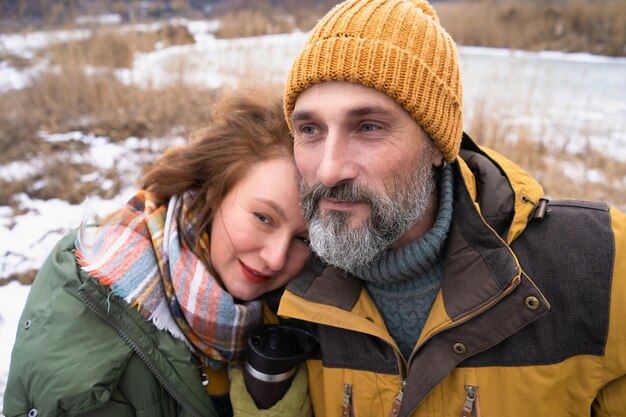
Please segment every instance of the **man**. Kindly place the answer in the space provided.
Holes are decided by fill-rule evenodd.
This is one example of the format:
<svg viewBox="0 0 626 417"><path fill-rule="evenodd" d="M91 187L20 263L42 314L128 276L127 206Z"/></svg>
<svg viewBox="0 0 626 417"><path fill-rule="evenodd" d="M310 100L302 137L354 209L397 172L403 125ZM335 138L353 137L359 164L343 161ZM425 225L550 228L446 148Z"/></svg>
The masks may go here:
<svg viewBox="0 0 626 417"><path fill-rule="evenodd" d="M626 416L626 215L604 204L576 201L549 201L538 183L509 160L476 144L462 132L462 92L456 48L426 1L389 0L347 1L333 8L316 26L293 64L286 85L285 112L294 136L295 159L301 174L301 199L310 228L311 246L323 262L312 261L302 275L288 285L278 314L307 322L320 344L320 354L307 362L315 416L579 416Z"/></svg>

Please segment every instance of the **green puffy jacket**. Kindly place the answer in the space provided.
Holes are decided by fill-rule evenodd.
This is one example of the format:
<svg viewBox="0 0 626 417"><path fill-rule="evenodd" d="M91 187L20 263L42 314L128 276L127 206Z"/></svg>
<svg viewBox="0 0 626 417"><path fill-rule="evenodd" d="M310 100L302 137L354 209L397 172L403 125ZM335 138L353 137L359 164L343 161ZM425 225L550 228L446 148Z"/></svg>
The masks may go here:
<svg viewBox="0 0 626 417"><path fill-rule="evenodd" d="M183 342L145 321L137 312L121 299L112 296L109 289L98 284L77 267L74 252L75 233L62 239L45 263L32 287L20 321L12 356L8 381L4 397L4 413L7 417L20 416L34 417L87 415L92 416L217 416L217 412L202 382L197 362Z"/></svg>

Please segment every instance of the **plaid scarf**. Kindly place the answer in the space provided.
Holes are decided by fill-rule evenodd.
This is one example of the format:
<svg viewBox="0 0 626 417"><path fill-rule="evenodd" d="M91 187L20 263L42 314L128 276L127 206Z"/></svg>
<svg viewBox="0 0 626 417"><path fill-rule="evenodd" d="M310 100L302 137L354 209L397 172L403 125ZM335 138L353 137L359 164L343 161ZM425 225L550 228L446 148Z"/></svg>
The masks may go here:
<svg viewBox="0 0 626 417"><path fill-rule="evenodd" d="M182 198L172 196L167 203L151 192L140 191L124 207L114 221L106 224L93 235L94 229L82 226L76 241L77 261L88 275L97 279L100 284L110 287L113 293L138 309L142 317L153 322L159 329L168 331L175 337L184 341L193 352L203 358L205 363L217 368L223 363L241 362L249 331L262 320L262 304L259 300L243 303L236 303L233 298L208 271L205 264L194 252L194 248L208 254L208 235L206 231L202 233L199 248L195 248L194 219L186 216L190 193L185 193Z"/></svg>

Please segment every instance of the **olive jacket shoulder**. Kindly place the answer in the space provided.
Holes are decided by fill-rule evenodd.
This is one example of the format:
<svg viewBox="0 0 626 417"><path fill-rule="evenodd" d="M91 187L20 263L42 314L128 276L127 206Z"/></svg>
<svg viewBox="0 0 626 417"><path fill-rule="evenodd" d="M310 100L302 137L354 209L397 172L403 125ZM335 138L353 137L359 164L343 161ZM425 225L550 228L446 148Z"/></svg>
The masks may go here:
<svg viewBox="0 0 626 417"><path fill-rule="evenodd" d="M70 416L75 415L122 416L218 416L210 398L202 384L200 370L189 349L180 341L146 321L122 299L111 295L110 290L89 278L77 265L74 252L75 232L62 239L42 267L31 289L21 318L11 360L10 371L4 398L3 412L7 417L20 416Z"/></svg>
<svg viewBox="0 0 626 417"><path fill-rule="evenodd" d="M291 282L281 300L279 315L304 321L320 343L319 355L307 362L311 397L316 416L502 416L626 416L626 215L604 204L576 201L548 201L541 186L520 168L494 151L476 146L468 136L464 136L460 158L453 164L454 178L453 220L447 242L441 288L411 356L405 360L390 335L377 308L359 279L313 259L298 278Z"/></svg>

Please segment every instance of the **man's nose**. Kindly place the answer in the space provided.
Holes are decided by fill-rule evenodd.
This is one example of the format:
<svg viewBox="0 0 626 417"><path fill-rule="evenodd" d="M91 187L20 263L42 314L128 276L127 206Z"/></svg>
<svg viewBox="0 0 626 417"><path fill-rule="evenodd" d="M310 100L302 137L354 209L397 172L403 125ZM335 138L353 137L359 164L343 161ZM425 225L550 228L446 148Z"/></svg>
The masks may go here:
<svg viewBox="0 0 626 417"><path fill-rule="evenodd" d="M317 172L318 179L325 187L332 187L344 181L355 179L358 171L356 161L354 161L349 142L338 133L329 132L326 138Z"/></svg>

